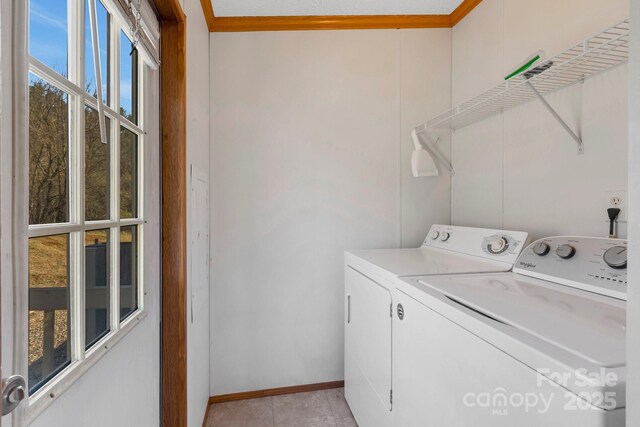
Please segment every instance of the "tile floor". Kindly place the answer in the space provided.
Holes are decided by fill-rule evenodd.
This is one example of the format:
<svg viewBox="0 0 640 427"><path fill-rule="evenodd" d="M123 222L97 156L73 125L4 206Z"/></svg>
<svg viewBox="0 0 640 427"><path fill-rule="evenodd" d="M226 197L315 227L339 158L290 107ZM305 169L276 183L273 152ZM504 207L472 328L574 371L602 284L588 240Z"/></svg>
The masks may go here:
<svg viewBox="0 0 640 427"><path fill-rule="evenodd" d="M344 398L344 392L341 388L329 390L310 392L215 404L210 409L206 427L358 427Z"/></svg>

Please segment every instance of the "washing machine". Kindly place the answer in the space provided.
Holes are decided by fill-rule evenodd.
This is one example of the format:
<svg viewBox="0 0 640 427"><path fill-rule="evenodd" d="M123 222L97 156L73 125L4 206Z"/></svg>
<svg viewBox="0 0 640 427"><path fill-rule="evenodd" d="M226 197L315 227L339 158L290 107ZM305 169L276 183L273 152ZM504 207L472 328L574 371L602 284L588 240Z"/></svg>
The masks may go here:
<svg viewBox="0 0 640 427"><path fill-rule="evenodd" d="M527 247L519 257L512 273L409 277L399 280L395 293L393 348L394 427L438 426L519 427L547 426L616 427L625 425L627 243L623 240L580 237L552 237L537 241Z"/></svg>
<svg viewBox="0 0 640 427"><path fill-rule="evenodd" d="M527 243L528 233L522 232L441 225L433 225L420 248L350 251L345 253L345 396L359 427L389 427L393 425L392 354L392 338L394 302L393 294L398 278L403 276L426 275L430 276L487 272L506 272L511 270L515 261Z"/></svg>

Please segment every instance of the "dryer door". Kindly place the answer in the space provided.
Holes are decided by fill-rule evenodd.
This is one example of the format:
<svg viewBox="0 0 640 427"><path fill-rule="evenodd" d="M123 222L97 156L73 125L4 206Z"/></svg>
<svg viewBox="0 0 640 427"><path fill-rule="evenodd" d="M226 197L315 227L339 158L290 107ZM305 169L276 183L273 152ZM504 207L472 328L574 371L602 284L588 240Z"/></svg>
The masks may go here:
<svg viewBox="0 0 640 427"><path fill-rule="evenodd" d="M390 427L391 395L391 346L392 342L391 329L391 294L389 290L350 267L346 267L345 274L346 307L345 326L345 396L360 427Z"/></svg>

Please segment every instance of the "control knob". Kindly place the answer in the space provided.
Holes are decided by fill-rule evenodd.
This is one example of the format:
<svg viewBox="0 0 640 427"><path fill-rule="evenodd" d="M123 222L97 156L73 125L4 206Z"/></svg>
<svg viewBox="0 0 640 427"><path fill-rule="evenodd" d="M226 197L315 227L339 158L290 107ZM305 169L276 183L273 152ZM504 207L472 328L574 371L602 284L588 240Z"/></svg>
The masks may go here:
<svg viewBox="0 0 640 427"><path fill-rule="evenodd" d="M504 237L496 237L489 242L487 248L491 253L495 254L499 254L503 252L507 249L508 245L508 240Z"/></svg>
<svg viewBox="0 0 640 427"><path fill-rule="evenodd" d="M627 248L623 246L614 246L609 249L604 253L603 258L604 262L610 267L616 269L623 269L627 267Z"/></svg>
<svg viewBox="0 0 640 427"><path fill-rule="evenodd" d="M441 241L446 242L450 237L450 233L446 232L442 232L441 235Z"/></svg>
<svg viewBox="0 0 640 427"><path fill-rule="evenodd" d="M440 235L440 234L438 231L434 231L431 236L432 241L433 240L437 240Z"/></svg>
<svg viewBox="0 0 640 427"><path fill-rule="evenodd" d="M533 250L534 253L539 256L543 256L547 255L550 251L550 247L547 243L543 242L539 242L534 245Z"/></svg>
<svg viewBox="0 0 640 427"><path fill-rule="evenodd" d="M568 259L572 258L575 254L576 253L576 249L572 246L568 244L562 244L556 249L556 253L560 258L564 259Z"/></svg>

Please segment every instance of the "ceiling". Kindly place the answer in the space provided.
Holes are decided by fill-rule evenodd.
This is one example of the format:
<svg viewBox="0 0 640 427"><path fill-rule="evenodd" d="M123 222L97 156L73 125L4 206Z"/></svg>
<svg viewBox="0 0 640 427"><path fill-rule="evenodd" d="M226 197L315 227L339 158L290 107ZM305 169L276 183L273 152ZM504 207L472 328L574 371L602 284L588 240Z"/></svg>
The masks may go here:
<svg viewBox="0 0 640 427"><path fill-rule="evenodd" d="M305 16L328 15L450 15L464 0L211 0L216 17L278 16Z"/></svg>

